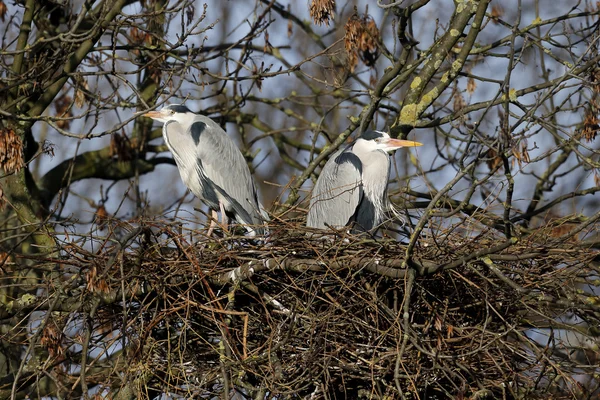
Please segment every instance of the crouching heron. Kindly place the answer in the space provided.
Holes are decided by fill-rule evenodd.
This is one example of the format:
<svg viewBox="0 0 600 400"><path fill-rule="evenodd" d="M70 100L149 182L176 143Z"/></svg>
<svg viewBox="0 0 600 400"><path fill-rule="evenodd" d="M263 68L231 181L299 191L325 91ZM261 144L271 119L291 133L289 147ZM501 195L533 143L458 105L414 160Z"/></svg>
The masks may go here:
<svg viewBox="0 0 600 400"><path fill-rule="evenodd" d="M208 234L211 234L218 216L217 211L221 212L222 224L226 227L230 217L243 225L252 236L265 233L262 225L264 220L259 207L256 188L248 166L242 154L233 141L219 125L209 118L192 112L185 105L167 105L159 111L150 111L143 115L164 123L162 133L167 146L173 155L182 180L192 193L208 205L212 211L212 219Z"/></svg>
<svg viewBox="0 0 600 400"><path fill-rule="evenodd" d="M338 229L346 226L353 225L352 232L358 232L365 231L374 232L384 220L385 211L393 209L387 197L387 188L390 172L390 158L388 153L403 147L410 147L421 146L421 143L404 140L392 139L387 133L376 131L366 131L351 144L333 154L324 166L313 190L307 220L307 227L325 229L329 226Z"/></svg>

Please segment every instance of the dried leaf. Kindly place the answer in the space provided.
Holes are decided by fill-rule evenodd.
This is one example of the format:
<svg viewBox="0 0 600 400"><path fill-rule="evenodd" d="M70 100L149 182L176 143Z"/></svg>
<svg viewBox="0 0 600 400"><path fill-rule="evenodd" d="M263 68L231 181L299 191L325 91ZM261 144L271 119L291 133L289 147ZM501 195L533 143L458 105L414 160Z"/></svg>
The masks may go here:
<svg viewBox="0 0 600 400"><path fill-rule="evenodd" d="M76 90L75 93L75 101L74 99L75 104L78 108L82 108L84 106L85 102L85 91L89 91L89 87L86 80L82 80L80 85L78 85Z"/></svg>
<svg viewBox="0 0 600 400"><path fill-rule="evenodd" d="M443 324L442 321L440 317L436 315L434 323L434 326L437 331L441 331L442 329Z"/></svg>
<svg viewBox="0 0 600 400"><path fill-rule="evenodd" d="M263 48L263 52L266 54L271 54L273 48L269 41L269 35L268 31L265 31L264 38L265 43Z"/></svg>
<svg viewBox="0 0 600 400"><path fill-rule="evenodd" d="M379 55L379 43L381 39L379 30L375 22L371 16L365 13L361 18L355 9L354 14L350 17L345 26L345 31L344 42L345 48L348 58L348 70L353 71L357 64L359 57L365 65L370 66L374 65Z"/></svg>
<svg viewBox="0 0 600 400"><path fill-rule="evenodd" d="M502 158L500 157L495 149L490 148L487 152L487 164L490 170L494 170L501 165L502 165Z"/></svg>
<svg viewBox="0 0 600 400"><path fill-rule="evenodd" d="M350 71L350 72L354 72L355 69L358 63L358 56L356 52L352 52L347 54L348 58L347 66Z"/></svg>
<svg viewBox="0 0 600 400"><path fill-rule="evenodd" d="M361 60L368 66L373 66L375 63L379 55L379 48L378 44L380 40L380 32L373 18L366 14L362 19L362 31L360 35L360 39L359 46L361 51L360 54Z"/></svg>
<svg viewBox="0 0 600 400"><path fill-rule="evenodd" d="M469 77L467 81L467 85L466 89L469 94L473 94L477 86L474 78L470 77Z"/></svg>
<svg viewBox="0 0 600 400"><path fill-rule="evenodd" d="M105 293L109 293L109 287L107 281L103 278L98 278L98 268L94 265L89 271L86 275L87 285L86 283L86 288L89 292L94 293L98 293L100 292Z"/></svg>
<svg viewBox="0 0 600 400"><path fill-rule="evenodd" d="M62 357L64 354L64 350L61 344L63 335L62 332L55 322L50 320L46 323L41 335L40 340L41 345L45 347L51 357Z"/></svg>
<svg viewBox="0 0 600 400"><path fill-rule="evenodd" d="M334 20L334 15L336 3L335 0L312 0L309 11L310 15L313 20L315 24L320 25L325 24L329 27L330 20Z"/></svg>
<svg viewBox="0 0 600 400"><path fill-rule="evenodd" d="M462 94L459 90L455 90L455 92L453 102L453 108L454 112L457 112L461 110L466 104L466 103Z"/></svg>
<svg viewBox="0 0 600 400"><path fill-rule="evenodd" d="M529 163L531 162L530 157L528 153L527 146L527 142L525 141L524 140L521 144L521 154L522 152L524 162Z"/></svg>
<svg viewBox="0 0 600 400"><path fill-rule="evenodd" d="M100 230L103 230L104 226L105 226L108 219L108 213L106 209L103 204L102 204L97 207L95 214L95 222L98 226Z"/></svg>
<svg viewBox="0 0 600 400"><path fill-rule="evenodd" d="M591 13L596 13L599 9L600 11L600 1L596 1L595 4L591 4L586 2L587 3L585 9L586 12Z"/></svg>
<svg viewBox="0 0 600 400"><path fill-rule="evenodd" d="M356 52L359 46L359 40L363 29L361 21L357 14L355 13L349 19L345 26L345 34L344 38L345 48L347 53Z"/></svg>
<svg viewBox="0 0 600 400"><path fill-rule="evenodd" d="M104 205L99 205L95 214L97 219L107 219L105 218L109 215L108 214Z"/></svg>
<svg viewBox="0 0 600 400"><path fill-rule="evenodd" d="M148 34L144 31L140 30L138 27L134 26L130 28L130 34L129 43L135 45L139 45L143 43L147 40Z"/></svg>
<svg viewBox="0 0 600 400"><path fill-rule="evenodd" d="M512 161L511 166L514 166L514 163L515 159L518 163L520 168L521 166L522 168L522 156L520 152L516 148L512 148L512 153L514 157L514 158Z"/></svg>
<svg viewBox="0 0 600 400"><path fill-rule="evenodd" d="M377 77L375 75L371 75L369 81L369 82L371 86L371 87L375 87L377 83Z"/></svg>
<svg viewBox="0 0 600 400"><path fill-rule="evenodd" d="M73 101L71 97L67 95L63 95L55 101L55 105L57 116L61 118L68 118L72 117L71 110L71 105ZM66 119L61 119L56 121L56 125L62 129L68 129L70 126L70 120Z"/></svg>
<svg viewBox="0 0 600 400"><path fill-rule="evenodd" d="M492 18L492 22L496 24L500 23L496 20L500 18L504 15L504 10L501 6L496 4L497 5L492 6L491 12L490 15Z"/></svg>
<svg viewBox="0 0 600 400"><path fill-rule="evenodd" d="M255 79L255 81L256 85L260 92L261 90L262 92L262 79L260 76L260 71L256 65L253 65L252 73L257 76Z"/></svg>
<svg viewBox="0 0 600 400"><path fill-rule="evenodd" d="M586 111L585 118L583 124L582 137L589 142L593 141L596 137L600 128L598 116L598 111L595 106L594 102L590 102L588 109Z"/></svg>
<svg viewBox="0 0 600 400"><path fill-rule="evenodd" d="M23 150L23 145L20 137L15 132L15 131L9 128L0 129L0 168L7 174L19 171L24 165Z"/></svg>
<svg viewBox="0 0 600 400"><path fill-rule="evenodd" d="M7 7L5 3L1 0L0 1L0 18L2 21L3 22L5 21L5 17L7 12Z"/></svg>
<svg viewBox="0 0 600 400"><path fill-rule="evenodd" d="M596 94L600 94L600 68L593 68L590 74L590 81L592 84L592 89L595 95Z"/></svg>
<svg viewBox="0 0 600 400"><path fill-rule="evenodd" d="M522 162L526 163L530 163L530 159L527 148L527 142L526 140L522 140L519 145L519 147L513 145L512 152L520 167L522 166Z"/></svg>

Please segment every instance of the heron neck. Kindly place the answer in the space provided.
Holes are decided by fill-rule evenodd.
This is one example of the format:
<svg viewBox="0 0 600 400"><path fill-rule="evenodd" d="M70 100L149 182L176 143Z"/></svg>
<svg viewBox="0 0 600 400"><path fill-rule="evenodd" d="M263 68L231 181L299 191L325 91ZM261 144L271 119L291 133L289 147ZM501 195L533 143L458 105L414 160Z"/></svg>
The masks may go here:
<svg viewBox="0 0 600 400"><path fill-rule="evenodd" d="M375 225L379 224L383 219L384 211L387 207L387 187L389 176L390 161L388 154L383 151L372 151L365 157L361 157L362 167L362 183L364 192L368 199L373 203L375 212Z"/></svg>

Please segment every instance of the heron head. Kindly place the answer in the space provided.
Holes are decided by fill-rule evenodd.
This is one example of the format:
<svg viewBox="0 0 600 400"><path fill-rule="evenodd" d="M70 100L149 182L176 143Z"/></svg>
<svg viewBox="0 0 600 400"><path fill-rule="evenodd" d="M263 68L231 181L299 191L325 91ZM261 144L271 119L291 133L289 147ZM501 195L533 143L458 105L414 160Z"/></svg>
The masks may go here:
<svg viewBox="0 0 600 400"><path fill-rule="evenodd" d="M164 123L172 120L179 121L186 119L195 114L191 111L184 105L178 104L172 104L164 107L158 111L151 111L142 115Z"/></svg>
<svg viewBox="0 0 600 400"><path fill-rule="evenodd" d="M389 152L396 150L403 147L415 147L422 146L422 143L407 140L393 139L387 133L379 131L366 131L359 137L358 141L364 141L364 146L371 151L378 150Z"/></svg>

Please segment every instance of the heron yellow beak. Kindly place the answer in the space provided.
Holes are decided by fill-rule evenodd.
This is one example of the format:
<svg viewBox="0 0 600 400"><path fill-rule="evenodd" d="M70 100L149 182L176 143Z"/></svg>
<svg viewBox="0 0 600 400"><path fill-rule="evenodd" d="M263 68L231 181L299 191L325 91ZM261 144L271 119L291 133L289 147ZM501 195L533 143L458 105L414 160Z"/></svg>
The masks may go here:
<svg viewBox="0 0 600 400"><path fill-rule="evenodd" d="M406 140L394 139L390 139L386 141L386 143L387 147L391 148L412 147L416 147L421 146L424 144L418 142Z"/></svg>
<svg viewBox="0 0 600 400"><path fill-rule="evenodd" d="M150 112L143 114L143 116L155 119L158 118L160 118L162 115L163 114L159 111L150 111Z"/></svg>

